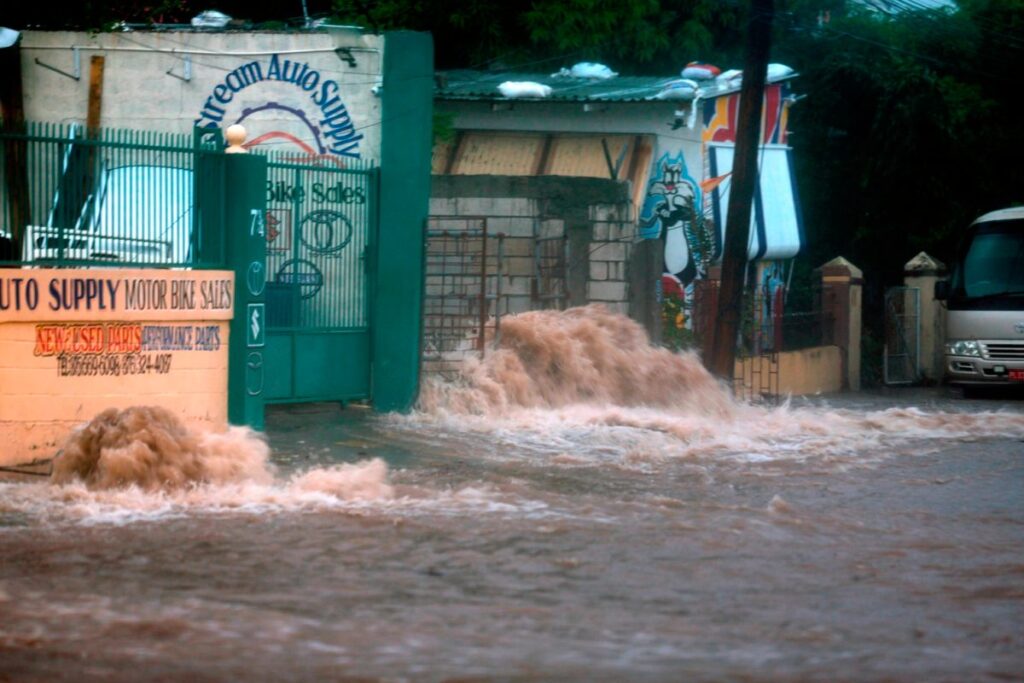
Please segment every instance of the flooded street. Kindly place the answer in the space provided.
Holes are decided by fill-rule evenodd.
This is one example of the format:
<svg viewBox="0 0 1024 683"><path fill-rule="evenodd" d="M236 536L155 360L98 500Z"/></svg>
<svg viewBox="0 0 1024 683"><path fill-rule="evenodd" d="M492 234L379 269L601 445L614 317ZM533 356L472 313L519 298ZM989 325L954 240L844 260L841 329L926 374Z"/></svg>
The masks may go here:
<svg viewBox="0 0 1024 683"><path fill-rule="evenodd" d="M200 681L489 680L1004 681L1024 678L1024 403L888 397L795 400L779 409L733 404L706 384L692 358L639 351L618 339L648 379L619 377L599 364L574 369L563 355L548 386L528 383L544 373L501 358L458 385L428 388L420 413L388 417L325 404L273 410L268 414L269 468L173 489L40 482L0 482L0 681ZM545 355L511 328L502 343L526 359ZM659 402L644 395L643 381L658 395L665 380L689 393ZM592 360L613 351L586 343L588 356Z"/></svg>

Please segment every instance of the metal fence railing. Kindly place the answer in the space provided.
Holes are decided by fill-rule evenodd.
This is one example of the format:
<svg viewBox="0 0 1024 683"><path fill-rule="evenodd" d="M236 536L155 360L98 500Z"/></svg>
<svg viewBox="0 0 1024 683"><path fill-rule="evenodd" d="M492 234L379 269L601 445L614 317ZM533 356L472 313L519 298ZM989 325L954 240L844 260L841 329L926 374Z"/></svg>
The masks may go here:
<svg viewBox="0 0 1024 683"><path fill-rule="evenodd" d="M455 370L467 356L483 356L488 340L496 339L500 331L505 234L489 233L487 217L447 217L443 219L431 218L428 224L426 251L426 282L424 302L424 359L432 370L442 372Z"/></svg>
<svg viewBox="0 0 1024 683"><path fill-rule="evenodd" d="M267 203L265 219L267 246L267 299L269 322L273 328L362 328L369 324L368 289L371 245L375 215L377 170L373 163L347 160L342 166L333 158L308 160L269 155L267 171Z"/></svg>
<svg viewBox="0 0 1024 683"><path fill-rule="evenodd" d="M8 265L84 266L105 265L179 267L215 265L223 258L222 249L209 248L201 255L198 244L214 245L202 236L204 225L197 204L201 153L220 150L219 140L207 146L187 135L127 130L86 131L78 125L30 123L20 129L0 129L0 263Z"/></svg>

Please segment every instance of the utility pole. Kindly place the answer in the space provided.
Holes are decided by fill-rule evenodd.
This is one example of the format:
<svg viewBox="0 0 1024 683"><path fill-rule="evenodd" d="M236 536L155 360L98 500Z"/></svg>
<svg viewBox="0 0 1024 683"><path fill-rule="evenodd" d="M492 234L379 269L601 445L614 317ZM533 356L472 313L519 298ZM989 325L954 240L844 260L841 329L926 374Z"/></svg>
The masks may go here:
<svg viewBox="0 0 1024 683"><path fill-rule="evenodd" d="M770 49L773 14L773 0L751 0L750 21L748 31L737 125L737 135L728 208L728 215L722 261L722 273L709 369L715 375L731 384L734 374L736 342L741 313L748 248L752 201L758 177L758 163L763 95Z"/></svg>

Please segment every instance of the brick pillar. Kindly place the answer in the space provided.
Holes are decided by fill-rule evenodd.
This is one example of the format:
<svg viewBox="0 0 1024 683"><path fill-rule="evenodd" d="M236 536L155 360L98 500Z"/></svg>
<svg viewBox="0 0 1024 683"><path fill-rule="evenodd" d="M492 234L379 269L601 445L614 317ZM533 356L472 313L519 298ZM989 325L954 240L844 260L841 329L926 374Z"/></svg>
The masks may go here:
<svg viewBox="0 0 1024 683"><path fill-rule="evenodd" d="M935 282L945 277L946 269L944 264L923 251L904 265L904 283L906 287L919 289L919 329L920 353L919 366L925 379L932 382L936 382L942 379L944 366L945 309L934 297Z"/></svg>
<svg viewBox="0 0 1024 683"><path fill-rule="evenodd" d="M840 347L843 361L843 384L846 389L857 391L860 387L862 311L862 295L863 275L861 270L842 257L837 257L816 270L820 273L822 298L821 304L822 312L831 317L831 329L825 332L831 334L831 342Z"/></svg>

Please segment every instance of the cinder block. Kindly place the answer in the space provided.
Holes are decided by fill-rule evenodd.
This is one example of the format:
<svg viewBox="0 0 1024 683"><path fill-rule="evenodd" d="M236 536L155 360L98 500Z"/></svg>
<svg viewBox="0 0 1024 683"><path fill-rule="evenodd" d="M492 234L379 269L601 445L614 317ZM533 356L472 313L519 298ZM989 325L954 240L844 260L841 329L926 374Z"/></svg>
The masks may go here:
<svg viewBox="0 0 1024 683"><path fill-rule="evenodd" d="M590 264L590 279L603 281L609 279L609 264L607 262L597 261L592 261Z"/></svg>
<svg viewBox="0 0 1024 683"><path fill-rule="evenodd" d="M622 282L606 281L591 281L587 283L588 299L592 301L612 302L615 301L625 301L627 294L627 288L626 283Z"/></svg>
<svg viewBox="0 0 1024 683"><path fill-rule="evenodd" d="M591 260L614 261L624 261L627 257L628 245L622 242L607 242L599 243L595 241L591 243L589 252Z"/></svg>
<svg viewBox="0 0 1024 683"><path fill-rule="evenodd" d="M520 276L511 276L509 277L504 277L502 281L502 294L513 296L529 296L531 292L532 277Z"/></svg>
<svg viewBox="0 0 1024 683"><path fill-rule="evenodd" d="M533 257L534 242L532 238L505 238L503 248L505 258L520 257Z"/></svg>
<svg viewBox="0 0 1024 683"><path fill-rule="evenodd" d="M539 237L544 238L552 238L563 237L565 233L564 221L560 219L548 219L540 222L539 227Z"/></svg>
<svg viewBox="0 0 1024 683"><path fill-rule="evenodd" d="M512 237L521 237L532 238L535 233L535 219L531 217L515 217L508 220L507 228L504 232Z"/></svg>
<svg viewBox="0 0 1024 683"><path fill-rule="evenodd" d="M513 315L526 312L532 310L532 302L530 296L510 296L506 299L508 307L508 314Z"/></svg>
<svg viewBox="0 0 1024 683"><path fill-rule="evenodd" d="M629 304L625 301L618 301L616 302L604 302L605 307L612 312L619 313L625 315L629 315Z"/></svg>
<svg viewBox="0 0 1024 683"><path fill-rule="evenodd" d="M497 215L494 209L496 198L491 198L460 197L456 199L456 214L462 216L482 216Z"/></svg>
<svg viewBox="0 0 1024 683"><path fill-rule="evenodd" d="M458 209L457 203L455 198L451 198L431 197L429 203L429 216L438 216L455 215Z"/></svg>
<svg viewBox="0 0 1024 683"><path fill-rule="evenodd" d="M515 257L511 258L506 258L503 269L508 275L513 276L532 277L534 273L534 263L532 258L528 257Z"/></svg>

